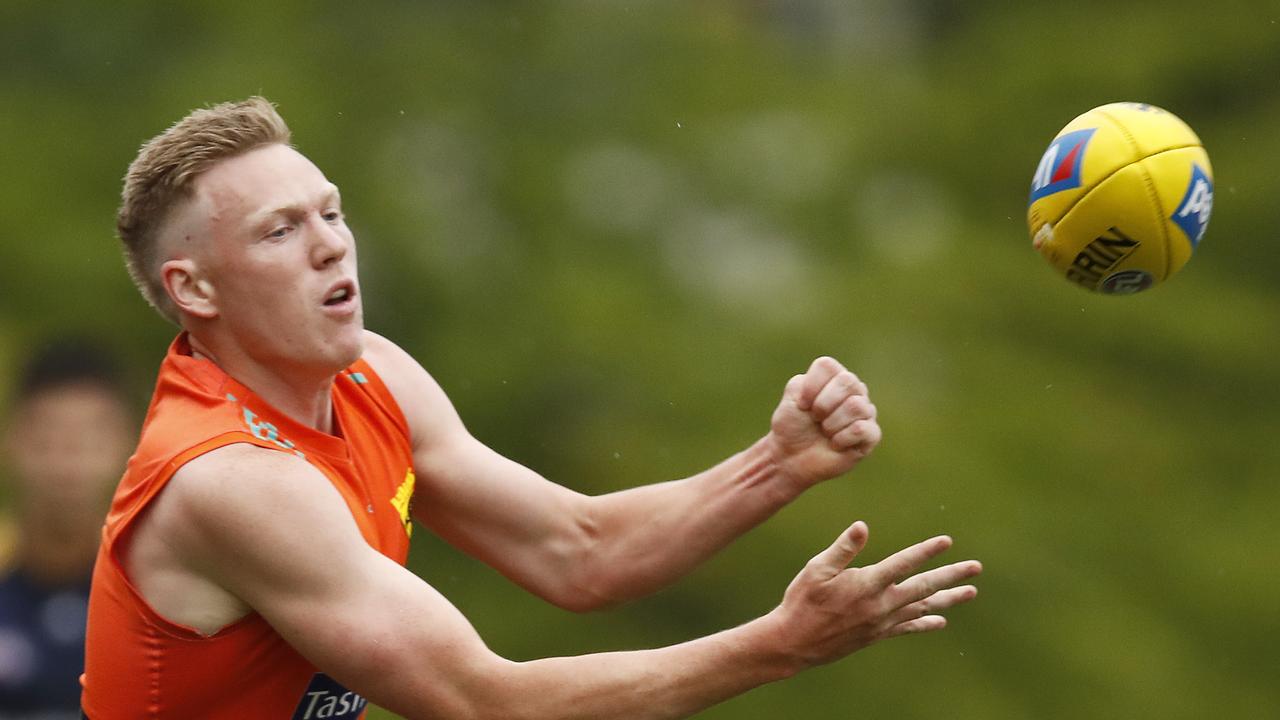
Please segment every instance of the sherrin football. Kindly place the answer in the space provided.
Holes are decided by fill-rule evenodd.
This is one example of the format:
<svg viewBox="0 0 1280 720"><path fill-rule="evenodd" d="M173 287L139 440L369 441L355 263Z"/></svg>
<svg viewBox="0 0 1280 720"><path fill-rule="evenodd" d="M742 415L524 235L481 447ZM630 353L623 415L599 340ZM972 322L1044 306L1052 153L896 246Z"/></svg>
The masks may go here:
<svg viewBox="0 0 1280 720"><path fill-rule="evenodd" d="M1168 111L1142 103L1115 103L1097 107L1075 118L1056 135L1041 158L1032 180L1027 218L1034 247L1067 279L1089 290L1109 294L1130 294L1145 290L1173 276L1187 262L1205 235L1213 204L1213 172L1201 141L1188 125Z"/></svg>

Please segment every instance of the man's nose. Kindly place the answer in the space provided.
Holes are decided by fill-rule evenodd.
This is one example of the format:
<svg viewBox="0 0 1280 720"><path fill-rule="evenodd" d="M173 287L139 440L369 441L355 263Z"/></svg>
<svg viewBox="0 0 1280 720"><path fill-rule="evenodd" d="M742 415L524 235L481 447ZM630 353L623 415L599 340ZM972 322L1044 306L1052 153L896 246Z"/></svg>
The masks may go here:
<svg viewBox="0 0 1280 720"><path fill-rule="evenodd" d="M317 217L313 220L312 260L317 267L322 267L342 260L348 251L349 241L339 228L327 221L322 217Z"/></svg>

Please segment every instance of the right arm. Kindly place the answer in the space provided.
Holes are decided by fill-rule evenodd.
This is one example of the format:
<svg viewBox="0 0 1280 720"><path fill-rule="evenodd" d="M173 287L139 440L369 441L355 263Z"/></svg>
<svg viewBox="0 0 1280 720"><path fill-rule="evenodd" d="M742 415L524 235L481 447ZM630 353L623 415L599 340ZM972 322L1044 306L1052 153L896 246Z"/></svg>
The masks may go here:
<svg viewBox="0 0 1280 720"><path fill-rule="evenodd" d="M866 526L858 522L804 568L773 612L736 628L666 648L512 662L491 652L459 611L428 584L365 543L339 494L319 472L296 457L247 445L230 445L191 461L172 477L154 510L176 563L232 594L264 617L281 636L317 667L374 703L410 718L590 718L594 720L681 718L754 687L846 655L881 638L941 628L946 622L933 613L974 597L973 586L952 587L981 571L976 561L958 563L913 575L918 567L951 544L945 536L923 542L864 569L846 567L866 542Z"/></svg>

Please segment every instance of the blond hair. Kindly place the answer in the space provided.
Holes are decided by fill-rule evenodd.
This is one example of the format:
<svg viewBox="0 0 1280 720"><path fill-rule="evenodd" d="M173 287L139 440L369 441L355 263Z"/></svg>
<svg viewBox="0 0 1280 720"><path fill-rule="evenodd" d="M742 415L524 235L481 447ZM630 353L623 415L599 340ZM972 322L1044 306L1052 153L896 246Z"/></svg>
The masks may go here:
<svg viewBox="0 0 1280 720"><path fill-rule="evenodd" d="M254 96L240 102L229 102L194 111L162 133L143 144L126 175L117 220L118 234L123 246L127 268L132 279L146 300L165 318L180 325L180 315L167 293L159 274L157 246L160 231L173 208L192 195L194 181L219 161L236 156L265 145L290 143L290 131L272 103L261 97Z"/></svg>

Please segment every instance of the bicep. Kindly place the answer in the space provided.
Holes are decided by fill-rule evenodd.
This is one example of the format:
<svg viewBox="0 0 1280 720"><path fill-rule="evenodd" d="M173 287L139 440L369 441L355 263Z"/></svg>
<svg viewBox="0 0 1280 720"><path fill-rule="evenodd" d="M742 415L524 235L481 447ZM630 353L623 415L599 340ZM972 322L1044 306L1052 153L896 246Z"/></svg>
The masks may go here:
<svg viewBox="0 0 1280 720"><path fill-rule="evenodd" d="M492 566L523 587L555 603L566 606L580 604L573 575L594 541L593 502L589 497L559 485L488 448L468 432L445 392L418 362L392 343L370 332L365 356L395 397L409 425L418 482L413 507L414 517L452 544Z"/></svg>
<svg viewBox="0 0 1280 720"><path fill-rule="evenodd" d="M435 707L454 707L466 698L461 689L471 686L460 670L503 661L488 651L465 618L432 587L366 544L340 495L319 472L302 461L280 453L245 447L174 479L186 521L173 543L191 564L263 616L285 640L318 668L379 704L392 708L420 707L424 701Z"/></svg>
<svg viewBox="0 0 1280 720"><path fill-rule="evenodd" d="M555 577L568 571L567 565L576 560L593 536L587 497L551 482L531 470L495 452L470 437L416 453L414 463L422 479L414 505L415 518L448 541L489 564L531 590L546 595Z"/></svg>

